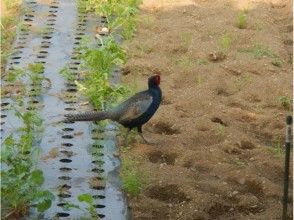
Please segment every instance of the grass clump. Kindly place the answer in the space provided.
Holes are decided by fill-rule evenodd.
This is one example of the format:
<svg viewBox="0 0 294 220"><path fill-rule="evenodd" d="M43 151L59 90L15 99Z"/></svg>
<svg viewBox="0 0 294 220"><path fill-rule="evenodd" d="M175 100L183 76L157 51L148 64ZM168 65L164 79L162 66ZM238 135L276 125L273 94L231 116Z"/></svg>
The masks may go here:
<svg viewBox="0 0 294 220"><path fill-rule="evenodd" d="M283 144L281 139L279 138L275 138L273 142L271 148L270 146L269 151L273 153L276 157L282 157L284 153Z"/></svg>
<svg viewBox="0 0 294 220"><path fill-rule="evenodd" d="M280 96L279 99L280 105L286 110L291 111L292 107L292 102L293 102L291 98L287 96Z"/></svg>
<svg viewBox="0 0 294 220"><path fill-rule="evenodd" d="M225 34L221 37L220 42L220 49L223 53L227 52L230 48L232 43L232 38L229 34Z"/></svg>
<svg viewBox="0 0 294 220"><path fill-rule="evenodd" d="M237 18L237 27L240 29L246 29L247 25L247 15L246 11L243 10L239 12Z"/></svg>
<svg viewBox="0 0 294 220"><path fill-rule="evenodd" d="M125 192L132 196L134 196L138 195L146 183L146 176L144 176L142 172L141 172L137 169L138 165L138 163L129 157L127 157L122 160L122 165L120 173L122 181L122 187Z"/></svg>
<svg viewBox="0 0 294 220"><path fill-rule="evenodd" d="M275 66L280 67L282 66L282 61L278 55L269 48L268 47L264 45L259 43L255 43L254 45L248 48L242 48L238 49L238 52L242 52L249 53L253 54L253 57L256 59L260 59L264 57L272 58L271 64Z"/></svg>
<svg viewBox="0 0 294 220"><path fill-rule="evenodd" d="M4 9L0 11L4 13L2 13L1 16L1 32L0 30L1 36L1 68L3 72L5 66L7 62L7 60L10 55L12 46L12 42L14 41L16 34L16 29L18 25L19 21L19 16L21 12L21 8L22 0L4 0L2 5Z"/></svg>

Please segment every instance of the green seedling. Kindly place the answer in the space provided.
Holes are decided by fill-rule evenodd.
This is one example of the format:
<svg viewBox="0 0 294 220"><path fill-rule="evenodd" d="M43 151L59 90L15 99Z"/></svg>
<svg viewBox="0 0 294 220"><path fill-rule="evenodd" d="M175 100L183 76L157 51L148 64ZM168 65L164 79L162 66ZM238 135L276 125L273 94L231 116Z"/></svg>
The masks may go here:
<svg viewBox="0 0 294 220"><path fill-rule="evenodd" d="M245 29L247 26L247 16L245 11L244 10L240 12L239 13L237 19L237 27L240 29Z"/></svg>
<svg viewBox="0 0 294 220"><path fill-rule="evenodd" d="M20 77L24 75L25 71L22 69L14 67L14 69L13 70L9 70L7 74L7 80L10 82L14 82L20 78Z"/></svg>
<svg viewBox="0 0 294 220"><path fill-rule="evenodd" d="M275 138L275 139L272 144L272 145L269 149L269 151L273 153L276 157L282 157L284 154L283 144L282 144L281 140L280 140L277 138Z"/></svg>
<svg viewBox="0 0 294 220"><path fill-rule="evenodd" d="M208 60L206 59L199 58L196 60L196 64L199 65L207 65L208 64Z"/></svg>
<svg viewBox="0 0 294 220"><path fill-rule="evenodd" d="M231 46L232 40L229 34L226 34L222 36L220 40L220 47L222 52L224 52L228 51L228 50Z"/></svg>
<svg viewBox="0 0 294 220"><path fill-rule="evenodd" d="M146 183L147 181L146 176L144 176L142 172L141 172L137 169L138 165L137 162L130 158L124 158L122 162L121 172L120 173L122 180L123 188L129 195L134 196L138 195Z"/></svg>
<svg viewBox="0 0 294 220"><path fill-rule="evenodd" d="M81 47L80 51L82 52L81 58L84 64L81 68L85 69L87 73L84 78L83 82L76 82L78 88L82 93L88 97L94 106L98 109L105 109L105 104L111 105L119 101L129 93L129 90L122 86L116 85L112 85L109 81L109 77L113 69L117 66L121 65L125 63L126 57L125 52L122 47L115 42L113 38L108 38L104 41L102 41L102 46L98 48L93 48L85 42Z"/></svg>

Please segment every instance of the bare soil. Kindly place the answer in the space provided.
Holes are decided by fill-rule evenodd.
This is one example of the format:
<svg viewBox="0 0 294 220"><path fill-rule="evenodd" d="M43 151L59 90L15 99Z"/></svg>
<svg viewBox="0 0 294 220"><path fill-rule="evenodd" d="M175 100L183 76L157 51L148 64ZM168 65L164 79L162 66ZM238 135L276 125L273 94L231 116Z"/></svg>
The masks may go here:
<svg viewBox="0 0 294 220"><path fill-rule="evenodd" d="M161 75L164 100L156 115L142 128L146 137L158 143L154 145L141 144L140 138L129 150L123 152L121 157L133 157L140 162L138 168L148 176L148 183L138 196L129 198L133 219L280 219L282 211L283 171L284 155L283 150L286 116L291 113L284 100L292 99L292 67L293 41L292 8L291 1L269 0L246 0L242 1L210 0L160 0L145 0L141 7L136 35L132 41L126 43L130 58L124 69L123 81L138 91L146 88L147 77L155 73ZM246 29L239 29L237 25L238 15L242 9L246 14ZM289 203L289 218L293 217L292 200L292 184L290 184Z"/></svg>

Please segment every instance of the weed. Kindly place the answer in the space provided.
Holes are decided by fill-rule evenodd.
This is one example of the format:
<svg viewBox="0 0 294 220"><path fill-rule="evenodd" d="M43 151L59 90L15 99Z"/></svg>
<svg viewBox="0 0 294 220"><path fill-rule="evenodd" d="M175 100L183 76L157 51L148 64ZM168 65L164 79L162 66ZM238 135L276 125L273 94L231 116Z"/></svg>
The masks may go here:
<svg viewBox="0 0 294 220"><path fill-rule="evenodd" d="M292 107L293 100L289 97L287 96L280 96L279 99L279 101L282 107L286 110L291 111Z"/></svg>
<svg viewBox="0 0 294 220"><path fill-rule="evenodd" d="M272 65L279 67L283 66L282 65L282 60L279 58L277 57L275 58L271 61Z"/></svg>
<svg viewBox="0 0 294 220"><path fill-rule="evenodd" d="M8 74L7 75L7 80L10 82L14 82L20 78L20 77L24 75L25 71L24 70L20 68L15 68L14 66L13 70L9 70Z"/></svg>
<svg viewBox="0 0 294 220"><path fill-rule="evenodd" d="M271 50L267 47L261 44L257 43L255 43L252 47L246 48L239 48L238 51L241 52L252 53L256 59L261 59L263 57L267 57L277 59L279 59L279 57Z"/></svg>
<svg viewBox="0 0 294 220"><path fill-rule="evenodd" d="M82 54L81 58L84 64L82 67L87 70L87 74L82 82L76 82L80 91L90 99L90 100L97 109L104 109L106 103L111 104L115 103L124 97L130 92L125 87L116 85L112 85L109 81L109 77L111 73L115 66L119 65L124 63L126 58L125 51L115 42L113 38L108 38L106 41L102 42L102 46L98 48L93 48L87 44L86 40L80 50Z"/></svg>
<svg viewBox="0 0 294 220"><path fill-rule="evenodd" d="M203 84L204 80L204 78L199 75L196 77L196 85L199 86Z"/></svg>
<svg viewBox="0 0 294 220"><path fill-rule="evenodd" d="M245 29L247 26L247 16L245 11L244 10L240 12L239 13L237 19L237 27L240 29Z"/></svg>
<svg viewBox="0 0 294 220"><path fill-rule="evenodd" d="M89 206L86 208L92 219L100 219L95 207L94 206L94 201L91 195L89 194L82 194L78 196L78 198L79 202L83 202L87 204Z"/></svg>
<svg viewBox="0 0 294 220"><path fill-rule="evenodd" d="M231 46L232 40L229 34L225 34L221 37L220 42L221 50L222 52L226 52Z"/></svg>
<svg viewBox="0 0 294 220"><path fill-rule="evenodd" d="M206 59L199 58L196 60L196 64L199 65L207 65L208 64L208 60Z"/></svg>
<svg viewBox="0 0 294 220"><path fill-rule="evenodd" d="M136 49L137 47L140 51L140 55L142 56L144 54L150 54L153 50L153 49L149 44L145 43L141 43L136 46Z"/></svg>
<svg viewBox="0 0 294 220"><path fill-rule="evenodd" d="M244 75L242 75L235 78L234 83L235 88L239 91L241 91L244 86L251 82L251 80L252 80L250 75L248 74Z"/></svg>
<svg viewBox="0 0 294 220"><path fill-rule="evenodd" d="M282 157L284 153L283 145L281 140L279 138L275 138L273 142L271 148L270 146L269 151L273 153L274 155L278 157Z"/></svg>
<svg viewBox="0 0 294 220"><path fill-rule="evenodd" d="M225 126L220 124L218 124L216 130L216 135L220 137L224 137L225 135Z"/></svg>
<svg viewBox="0 0 294 220"><path fill-rule="evenodd" d="M154 24L155 22L155 18L150 16L146 16L148 15L145 16L141 16L141 24L143 24L143 25L146 29L150 29Z"/></svg>
<svg viewBox="0 0 294 220"><path fill-rule="evenodd" d="M44 72L44 65L41 63L36 63L34 64L28 64L28 70L32 72L34 74L40 74Z"/></svg>
<svg viewBox="0 0 294 220"><path fill-rule="evenodd" d="M184 69L187 70L194 66L197 63L195 62L188 56L182 56L182 58L176 61L176 64L180 66Z"/></svg>
<svg viewBox="0 0 294 220"><path fill-rule="evenodd" d="M192 37L193 37L192 33L188 32L186 33L182 33L181 38L182 47L186 49L187 51L190 46L192 41Z"/></svg>
<svg viewBox="0 0 294 220"><path fill-rule="evenodd" d="M142 188L146 183L146 176L145 176L137 169L138 165L137 162L132 159L128 157L129 158L124 158L122 162L122 165L120 173L122 180L123 189L129 194L132 196L135 196L139 194Z"/></svg>
<svg viewBox="0 0 294 220"><path fill-rule="evenodd" d="M1 36L1 69L4 70L4 66L6 65L7 60L10 55L11 51L12 43L15 38L16 34L16 28L19 21L20 7L22 1L20 0L5 0L4 3L3 1L5 10L3 10L3 15L1 15L1 32L0 30Z"/></svg>
<svg viewBox="0 0 294 220"><path fill-rule="evenodd" d="M76 77L68 67L63 67L65 68L62 68L59 72L60 75L64 77L67 81L73 81L77 78Z"/></svg>

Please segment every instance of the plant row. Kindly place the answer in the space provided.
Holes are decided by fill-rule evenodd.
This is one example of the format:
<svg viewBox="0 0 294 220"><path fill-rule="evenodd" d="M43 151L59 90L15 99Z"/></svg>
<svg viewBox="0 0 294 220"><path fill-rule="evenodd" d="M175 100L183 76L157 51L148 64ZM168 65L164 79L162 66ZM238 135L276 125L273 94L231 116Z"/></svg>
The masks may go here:
<svg viewBox="0 0 294 220"><path fill-rule="evenodd" d="M44 181L43 172L37 168L37 163L39 159L40 151L40 139L43 129L43 121L38 114L36 110L40 107L37 97L42 94L42 83L44 79L44 66L39 63L34 64L29 64L27 69L15 69L8 72L7 82L6 88L10 87L14 88L14 85L21 85L20 91L16 94L9 94L14 104L8 105L6 110L12 110L20 122L20 127L16 128L3 142L1 152L1 162L2 166L1 171L2 182L1 187L1 217L4 219L20 218L28 213L31 207L35 207L38 212L43 212L50 207L54 196L50 191L42 189L42 185ZM21 81L29 80L30 87L25 86Z"/></svg>

